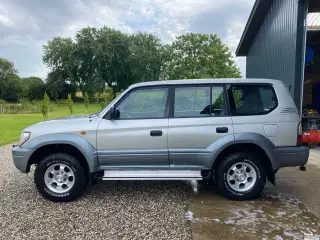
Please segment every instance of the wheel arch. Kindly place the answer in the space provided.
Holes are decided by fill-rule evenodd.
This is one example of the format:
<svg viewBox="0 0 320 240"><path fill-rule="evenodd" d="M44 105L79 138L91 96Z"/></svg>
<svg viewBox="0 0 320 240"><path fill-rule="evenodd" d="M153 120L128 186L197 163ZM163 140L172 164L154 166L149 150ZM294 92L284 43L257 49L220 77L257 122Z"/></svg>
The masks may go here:
<svg viewBox="0 0 320 240"><path fill-rule="evenodd" d="M65 153L69 154L77 159L77 160L86 172L89 175L90 171L88 163L85 157L80 151L80 150L73 146L74 145L66 144L48 144L50 145L45 145L39 148L30 156L28 164L30 166L34 164L38 164L45 156L47 156L52 153Z"/></svg>
<svg viewBox="0 0 320 240"><path fill-rule="evenodd" d="M99 164L97 155L96 150L90 143L83 138L77 135L73 134L52 134L38 137L32 140L26 145L24 145L25 148L29 148L36 149L29 158L28 163L29 168L33 164L38 163L44 156L51 153L60 152L68 153L73 156L77 158L82 166L90 173L95 172L99 170Z"/></svg>
<svg viewBox="0 0 320 240"><path fill-rule="evenodd" d="M220 164L228 155L239 152L252 153L253 153L259 156L262 160L261 162L266 171L267 175L269 181L274 184L275 179L274 172L273 167L272 169L272 164L268 156L264 150L259 146L255 144L249 143L241 143L237 144L234 144L227 147L219 154L213 164L212 168L214 172L217 170Z"/></svg>
<svg viewBox="0 0 320 240"><path fill-rule="evenodd" d="M215 151L211 165L213 173L218 168L220 164L227 155L238 152L254 153L259 156L262 160L261 162L266 170L267 176L269 181L273 184L275 184L275 175L276 165L274 161L273 155L273 151L275 147L271 141L265 137L259 134L255 133L243 133L239 134L234 134L234 141L229 141L222 145L218 147L219 151ZM218 149L215 146L214 149Z"/></svg>

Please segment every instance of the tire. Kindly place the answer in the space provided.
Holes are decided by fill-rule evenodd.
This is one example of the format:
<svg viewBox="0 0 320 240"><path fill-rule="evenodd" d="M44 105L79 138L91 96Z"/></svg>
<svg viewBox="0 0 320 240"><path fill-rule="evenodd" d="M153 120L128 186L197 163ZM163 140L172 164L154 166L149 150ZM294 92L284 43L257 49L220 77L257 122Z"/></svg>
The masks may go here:
<svg viewBox="0 0 320 240"><path fill-rule="evenodd" d="M246 153L235 153L228 156L222 161L217 170L216 181L221 194L233 200L249 200L254 198L259 197L265 185L266 181L266 174L265 170L263 166L260 162L258 157L252 154Z"/></svg>
<svg viewBox="0 0 320 240"><path fill-rule="evenodd" d="M35 171L34 176L34 181L37 188L41 195L45 198L52 201L57 202L68 202L77 199L83 192L88 182L88 179L83 168L82 167L75 157L65 153L54 153L56 154L51 154L43 158L38 165Z"/></svg>

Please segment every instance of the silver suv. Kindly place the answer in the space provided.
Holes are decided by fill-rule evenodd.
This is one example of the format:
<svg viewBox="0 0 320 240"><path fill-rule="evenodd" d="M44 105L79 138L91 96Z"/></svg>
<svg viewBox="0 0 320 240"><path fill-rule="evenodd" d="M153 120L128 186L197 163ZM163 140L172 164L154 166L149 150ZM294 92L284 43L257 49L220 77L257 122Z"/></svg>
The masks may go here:
<svg viewBox="0 0 320 240"><path fill-rule="evenodd" d="M53 201L71 201L80 196L90 179L99 178L106 180L215 180L222 194L232 199L241 200L249 199L259 196L264 187L267 178L271 183L275 183L275 174L278 169L289 166L303 166L308 162L309 148L299 146L300 117L288 90L281 81L256 79L206 79L139 83L132 86L120 95L101 112L92 115L71 117L43 122L28 127L22 133L19 146L13 147L13 158L15 166L23 173L29 173L31 164L37 165L34 174L36 187L44 197Z"/></svg>

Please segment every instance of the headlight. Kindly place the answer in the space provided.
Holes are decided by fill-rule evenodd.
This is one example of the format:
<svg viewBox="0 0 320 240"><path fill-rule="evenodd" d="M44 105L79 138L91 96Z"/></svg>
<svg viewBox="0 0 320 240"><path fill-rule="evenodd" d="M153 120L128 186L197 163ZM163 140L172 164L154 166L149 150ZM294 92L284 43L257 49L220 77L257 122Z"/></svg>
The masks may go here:
<svg viewBox="0 0 320 240"><path fill-rule="evenodd" d="M29 138L31 134L30 132L22 132L21 136L20 137L19 146L22 146Z"/></svg>

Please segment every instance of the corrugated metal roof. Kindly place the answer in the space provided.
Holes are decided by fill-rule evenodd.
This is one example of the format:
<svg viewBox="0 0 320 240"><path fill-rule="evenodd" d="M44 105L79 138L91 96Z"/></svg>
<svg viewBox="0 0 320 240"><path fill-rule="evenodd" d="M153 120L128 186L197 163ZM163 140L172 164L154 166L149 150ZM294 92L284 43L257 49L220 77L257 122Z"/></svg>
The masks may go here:
<svg viewBox="0 0 320 240"><path fill-rule="evenodd" d="M256 0L243 33L240 42L236 51L236 55L239 56L246 56L247 53L255 37L255 36L259 30L262 23L263 23L264 19L268 12L274 0Z"/></svg>
<svg viewBox="0 0 320 240"><path fill-rule="evenodd" d="M270 8L270 7L275 0L256 0L244 31L237 49L236 52L236 56L246 56L256 35ZM309 12L320 12L320 0L308 0ZM314 26L307 27L310 29L320 30L320 24L316 22L311 24L317 24ZM293 2L298 2L304 4L306 0L289 0ZM288 10L288 14L292 14L289 8ZM281 2L285 0L277 0Z"/></svg>
<svg viewBox="0 0 320 240"><path fill-rule="evenodd" d="M314 29L317 28L315 29L320 29L320 13L309 13L307 17L307 24L308 28Z"/></svg>

